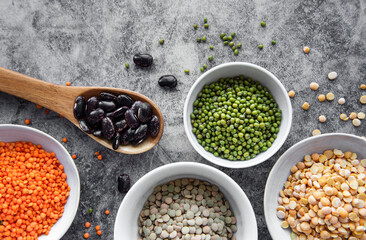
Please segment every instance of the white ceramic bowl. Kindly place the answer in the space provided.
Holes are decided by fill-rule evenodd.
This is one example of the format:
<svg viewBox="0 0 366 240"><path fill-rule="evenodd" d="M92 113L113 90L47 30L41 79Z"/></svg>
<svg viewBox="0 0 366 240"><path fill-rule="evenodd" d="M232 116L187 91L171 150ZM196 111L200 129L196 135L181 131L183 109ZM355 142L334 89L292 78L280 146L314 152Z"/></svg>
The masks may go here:
<svg viewBox="0 0 366 240"><path fill-rule="evenodd" d="M194 178L207 181L218 186L220 190L224 195L237 219L237 224L238 230L236 234L237 239L244 240L257 240L257 226L254 212L250 203L244 192L236 182L224 173L210 166L198 163L186 162L182 162L164 165L148 173L135 183L129 191L121 204L117 214L114 229L114 240L125 240L138 239L138 218L144 204L147 200L149 196L153 191L154 187L179 178Z"/></svg>
<svg viewBox="0 0 366 240"><path fill-rule="evenodd" d="M336 133L324 134L306 139L301 141L290 148L280 157L272 169L267 180L264 197L264 212L267 226L271 235L274 240L291 240L290 235L291 231L288 229L283 229L281 226L281 221L276 215L278 204L277 200L279 196L279 193L291 172L290 173L290 168L303 160L304 156L308 154L325 152L323 151L330 149L330 150L339 149L343 151L349 151L357 153L359 159L366 158L366 142L363 138L348 134Z"/></svg>
<svg viewBox="0 0 366 240"><path fill-rule="evenodd" d="M218 165L230 168L244 168L253 166L263 162L268 159L278 151L285 141L291 128L292 120L292 106L286 90L279 80L271 73L267 70L254 64L242 62L233 62L219 65L208 71L198 78L198 79L191 88L185 101L183 118L184 122L185 131L191 144L200 155L210 161ZM239 75L243 75L259 82L264 86L267 87L282 111L282 118L279 132L276 139L270 148L266 151L261 153L254 158L246 161L232 161L217 157L205 150L198 142L192 130L190 115L193 111L193 103L196 99L198 94L203 88L206 85L219 80L219 78L226 77L234 77Z"/></svg>
<svg viewBox="0 0 366 240"><path fill-rule="evenodd" d="M55 152L57 158L64 167L64 170L67 175L67 182L71 189L67 202L65 206L63 215L51 229L48 236L43 235L38 238L40 240L51 240L60 239L67 231L74 219L78 208L80 195L80 181L78 172L73 160L67 151L59 142L49 135L36 129L29 127L19 125L1 124L0 127L0 141L9 142L24 141L36 144L40 144L45 151L51 152Z"/></svg>

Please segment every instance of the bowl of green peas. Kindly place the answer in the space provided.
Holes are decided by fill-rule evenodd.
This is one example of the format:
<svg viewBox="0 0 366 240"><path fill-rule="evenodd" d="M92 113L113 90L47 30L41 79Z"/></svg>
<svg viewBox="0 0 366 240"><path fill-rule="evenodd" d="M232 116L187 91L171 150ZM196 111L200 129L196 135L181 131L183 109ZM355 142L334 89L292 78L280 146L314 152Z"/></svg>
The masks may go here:
<svg viewBox="0 0 366 240"><path fill-rule="evenodd" d="M292 122L292 106L286 90L279 80L269 71L257 65L243 62L233 62L219 65L203 74L192 86L185 101L184 110L184 125L186 134L194 149L204 158L218 165L230 168L246 168L262 163L275 154L284 143L289 133Z"/></svg>

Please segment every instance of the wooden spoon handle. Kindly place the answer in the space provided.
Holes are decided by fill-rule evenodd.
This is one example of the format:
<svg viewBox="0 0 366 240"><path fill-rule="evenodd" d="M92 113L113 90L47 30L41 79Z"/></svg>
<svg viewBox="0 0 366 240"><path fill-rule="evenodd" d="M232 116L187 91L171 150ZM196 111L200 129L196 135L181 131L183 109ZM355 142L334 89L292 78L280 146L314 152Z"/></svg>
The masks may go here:
<svg viewBox="0 0 366 240"><path fill-rule="evenodd" d="M74 100L78 93L77 89L72 87L62 86L42 81L19 73L6 69L0 67L0 91L22 98L40 105L48 109L50 109L68 118L68 119L72 118L72 110L69 106L73 106Z"/></svg>

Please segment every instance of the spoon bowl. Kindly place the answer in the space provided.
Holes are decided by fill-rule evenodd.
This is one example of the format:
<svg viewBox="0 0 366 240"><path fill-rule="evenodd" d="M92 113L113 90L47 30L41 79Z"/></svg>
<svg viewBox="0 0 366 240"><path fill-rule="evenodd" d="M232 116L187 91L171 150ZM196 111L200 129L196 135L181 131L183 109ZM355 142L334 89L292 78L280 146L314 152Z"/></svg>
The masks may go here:
<svg viewBox="0 0 366 240"><path fill-rule="evenodd" d="M82 96L87 99L90 97L99 95L102 92L109 92L115 94L125 94L129 96L135 101L139 100L140 101L149 103L152 108L152 113L157 116L160 122L159 134L155 137L148 136L142 143L136 146L130 145L132 144L121 146L115 150L112 147L112 143L106 139L97 137L91 134L86 134L93 139L106 147L115 151L127 154L137 154L145 152L154 147L159 141L162 135L164 126L163 117L159 108L151 99L139 93L130 90L104 87L86 87L62 86L46 82L0 67L0 91L22 98L40 105L55 112L59 113L79 128L79 124L73 113L73 108L75 100L78 96Z"/></svg>

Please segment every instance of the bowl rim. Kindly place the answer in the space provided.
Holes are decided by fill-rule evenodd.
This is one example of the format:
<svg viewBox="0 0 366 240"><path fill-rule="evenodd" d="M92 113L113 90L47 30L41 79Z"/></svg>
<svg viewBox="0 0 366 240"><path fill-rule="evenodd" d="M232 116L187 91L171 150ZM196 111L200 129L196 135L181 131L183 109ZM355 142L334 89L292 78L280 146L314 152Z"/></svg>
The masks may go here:
<svg viewBox="0 0 366 240"><path fill-rule="evenodd" d="M189 91L186 97L184 105L183 118L184 126L186 135L189 141L193 147L202 157L211 162L217 165L229 168L245 168L254 166L259 164L267 160L275 154L283 145L287 138L292 126L292 107L290 99L284 86L276 76L266 69L262 67L252 63L246 62L230 62L221 64L209 70L200 76L192 86ZM288 121L283 132L283 138L278 142L278 146L276 148L272 148L272 146L266 151L256 156L255 158L244 161L233 161L237 164L234 165L232 161L224 159L223 158L214 156L213 154L203 149L201 145L195 143L193 139L195 137L189 129L189 123L188 104L189 100L192 96L194 90L200 82L213 72L230 66L242 66L254 68L255 70L264 72L266 74L279 86L279 88L285 97L286 104L288 111ZM273 152L267 152L271 147ZM258 156L262 156L262 158L258 158ZM281 124L285 124L282 121Z"/></svg>
<svg viewBox="0 0 366 240"><path fill-rule="evenodd" d="M269 221L268 212L266 211L268 203L268 201L266 201L269 189L271 187L270 184L271 179L275 177L275 172L277 172L278 168L280 162L284 161L284 156L285 156L295 148L299 146L307 143L319 138L324 138L332 136L344 137L348 137L366 141L366 140L358 136L353 134L343 133L325 133L327 134L323 134L315 136L311 136L300 141L296 143L286 150L280 157L273 166L267 178L265 187L264 191L263 204L265 220L267 227L268 230L271 236L271 237L275 239L276 234L274 231L273 227L269 227L274 225L273 224L273 223Z"/></svg>
<svg viewBox="0 0 366 240"><path fill-rule="evenodd" d="M125 196L121 203L115 218L114 225L114 239L119 239L117 235L118 230L117 229L121 220L119 216L122 216L124 209L130 207L126 205L130 198L134 196L139 193L142 185L146 184L145 182L150 180L155 176L159 176L160 181L165 177L160 173L164 172L168 172L174 168L178 168L178 169L182 166L188 166L192 168L200 168L212 171L213 175L219 175L229 182L230 182L230 186L224 188L233 188L236 193L241 195L240 197L245 204L246 205L250 206L250 208L246 210L246 215L248 215L248 218L252 220L252 223L255 227L256 231L253 233L255 238L251 240L255 240L258 239L258 230L257 221L253 207L250 201L242 188L229 176L225 173L216 168L202 163L192 162L176 162L163 165L152 170L147 173L140 178L131 188Z"/></svg>
<svg viewBox="0 0 366 240"><path fill-rule="evenodd" d="M80 177L76 166L70 155L70 154L62 144L53 137L50 135L42 131L32 127L15 124L0 124L0 130L3 129L18 129L37 133L48 139L56 144L61 150L65 152L68 157L64 159L72 164L70 164L73 172L74 171L75 171L77 178L77 182L76 189L77 193L76 196L77 204L73 211L69 213L72 218L72 221L63 225L64 227L58 231L59 238L60 240L69 229L75 218L80 202ZM38 238L42 239L46 238L47 240L48 235L42 235ZM52 232L52 227L51 230Z"/></svg>

